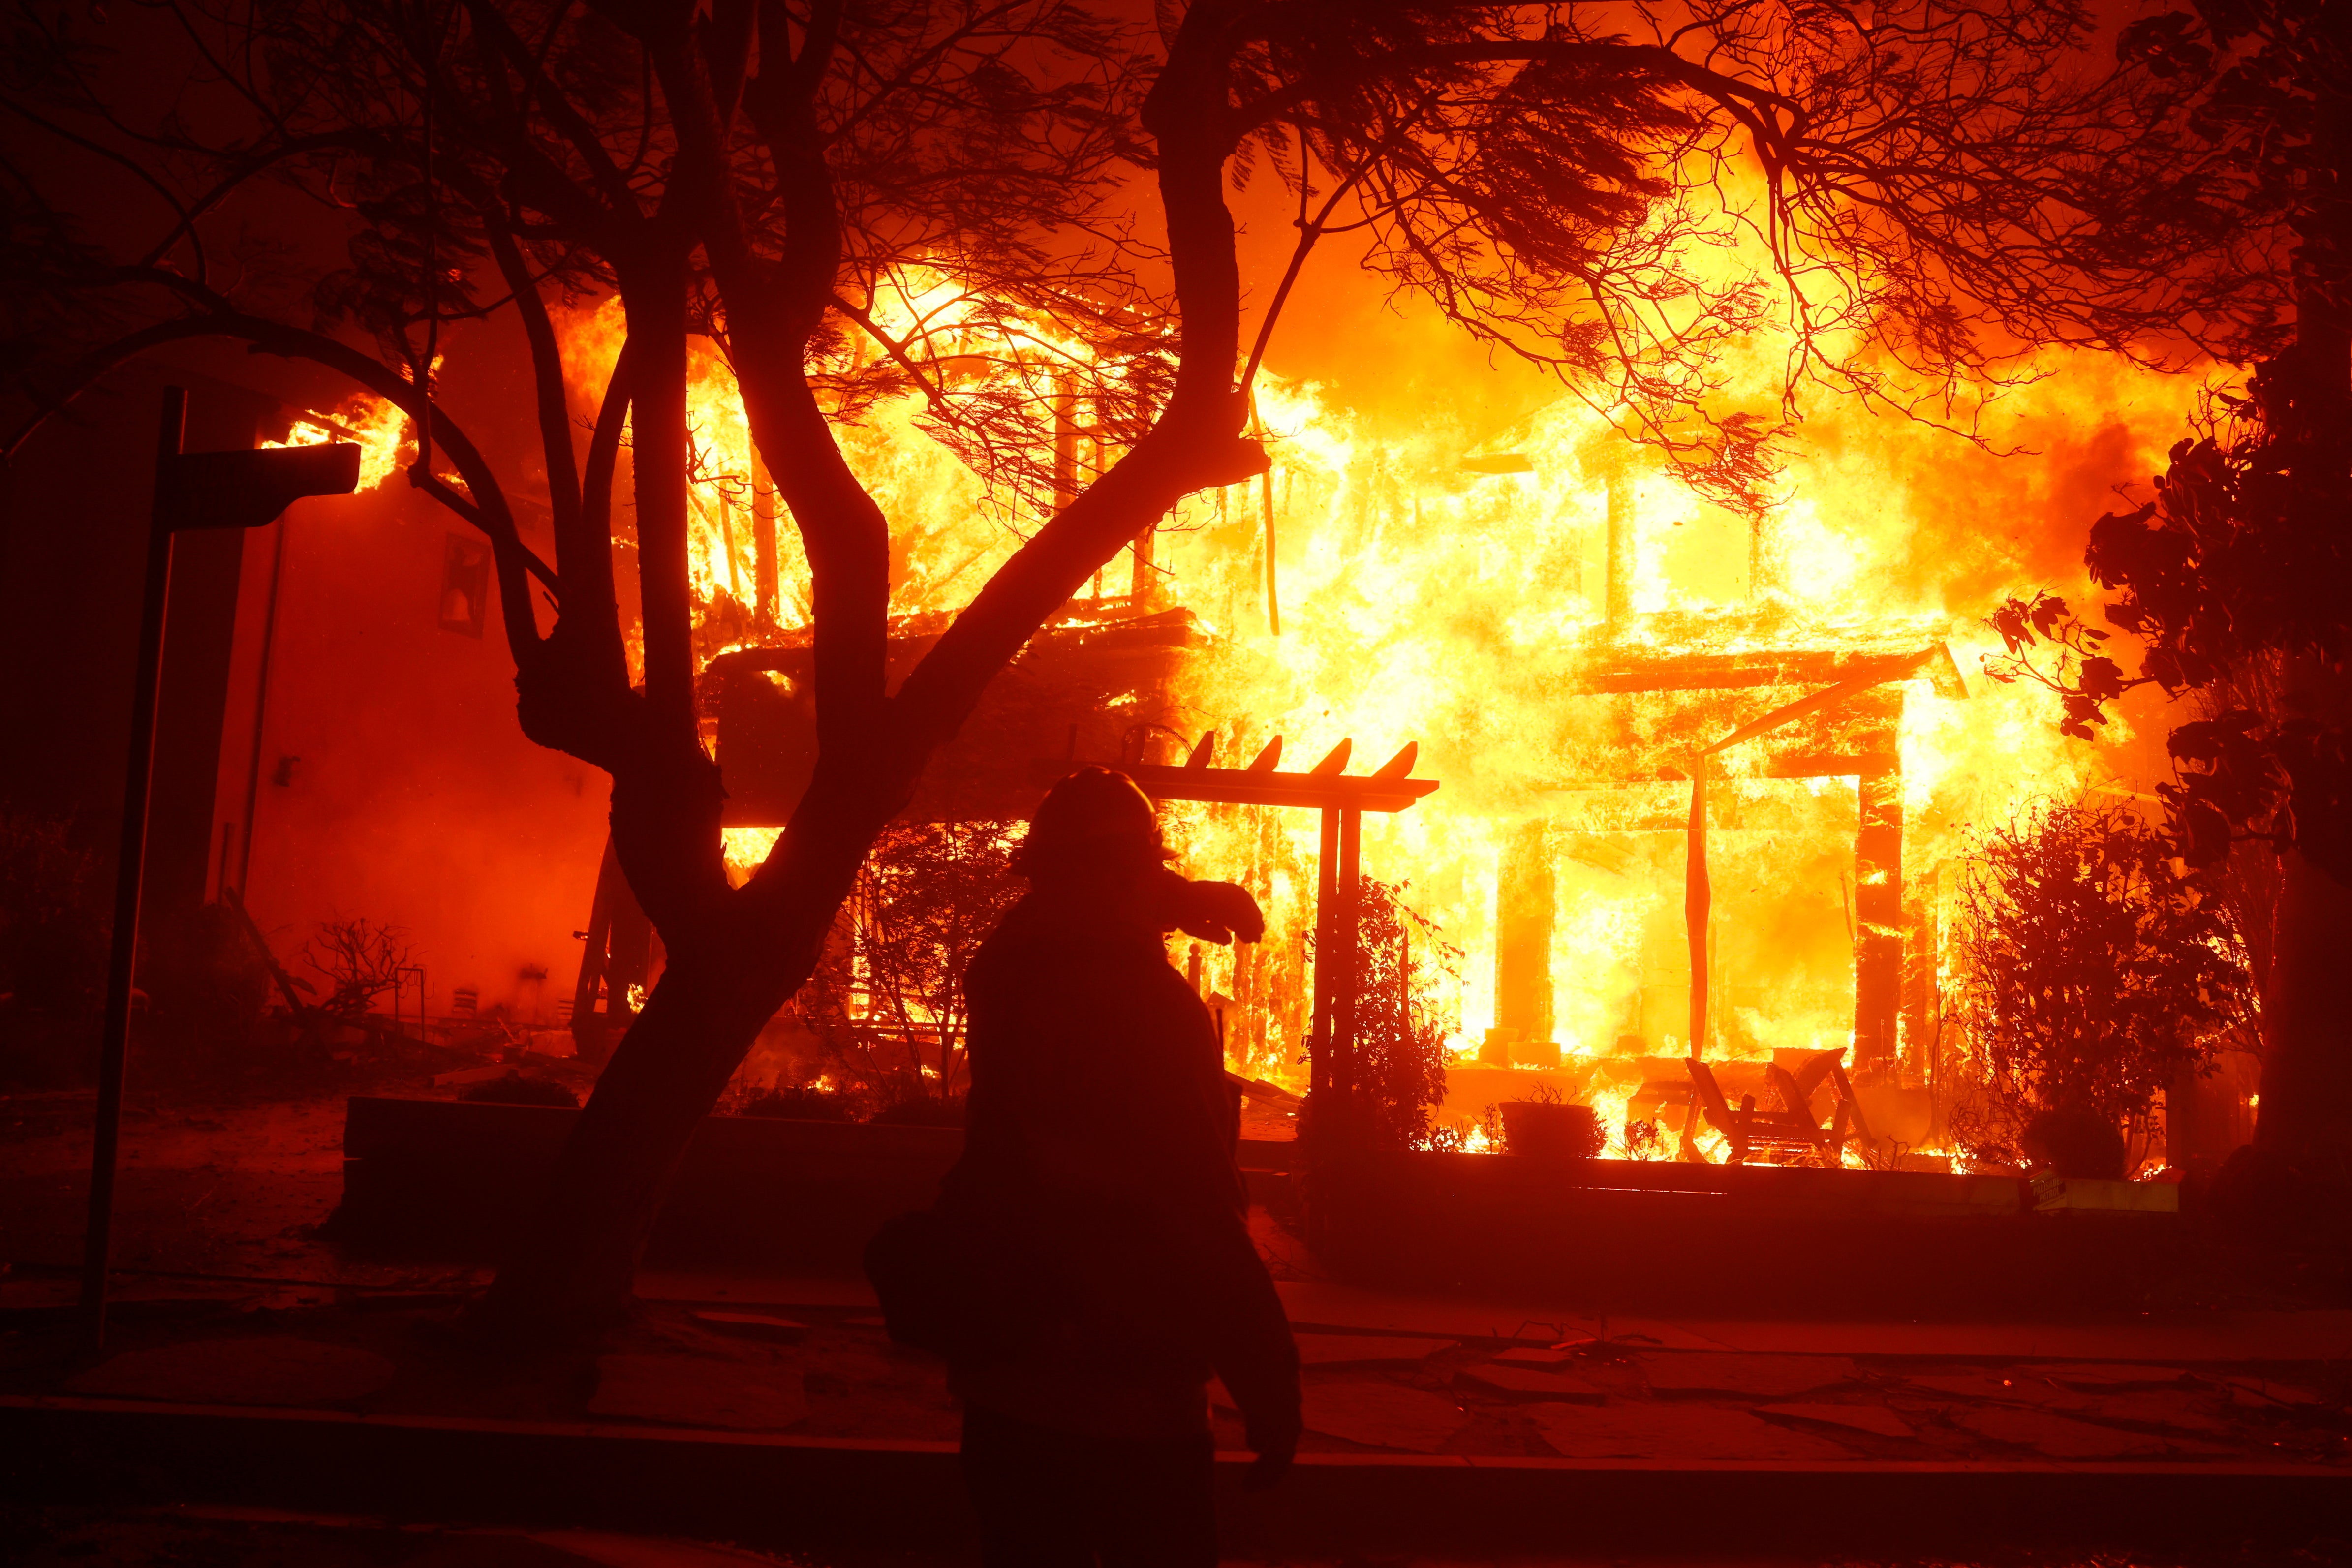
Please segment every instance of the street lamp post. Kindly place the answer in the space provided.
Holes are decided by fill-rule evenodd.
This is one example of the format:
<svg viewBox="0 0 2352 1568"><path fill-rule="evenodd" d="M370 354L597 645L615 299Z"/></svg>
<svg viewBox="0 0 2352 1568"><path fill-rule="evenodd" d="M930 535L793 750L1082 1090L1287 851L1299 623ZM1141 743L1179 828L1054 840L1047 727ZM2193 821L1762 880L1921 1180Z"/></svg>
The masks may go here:
<svg viewBox="0 0 2352 1568"><path fill-rule="evenodd" d="M142 890L157 700L173 535L184 530L263 528L302 496L350 494L356 486L362 449L352 444L193 454L182 452L186 398L183 388L165 387L162 404L141 618L110 963L100 1043L99 1092L80 1299L89 1350L101 1348L104 1334L111 1223Z"/></svg>

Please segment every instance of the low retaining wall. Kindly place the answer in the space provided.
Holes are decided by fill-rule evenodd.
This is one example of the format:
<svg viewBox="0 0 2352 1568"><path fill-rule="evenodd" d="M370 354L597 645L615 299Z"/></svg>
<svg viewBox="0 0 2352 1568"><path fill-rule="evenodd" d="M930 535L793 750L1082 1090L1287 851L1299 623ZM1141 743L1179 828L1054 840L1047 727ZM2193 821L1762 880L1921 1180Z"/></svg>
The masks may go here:
<svg viewBox="0 0 2352 1568"><path fill-rule="evenodd" d="M1582 1307L1922 1315L2133 1307L2179 1263L2189 1240L2177 1209L2177 1188L2153 1195L2144 1184L2037 1182L2011 1177L1591 1160L1548 1166L1505 1155L1406 1154L1367 1156L1315 1177L1312 1195L1319 1252L1347 1277L1393 1286L1510 1289Z"/></svg>
<svg viewBox="0 0 2352 1568"><path fill-rule="evenodd" d="M927 1206L964 1145L961 1128L713 1115L697 1130L666 1203L647 1255L656 1264L720 1263L778 1267L855 1268L874 1228L894 1215ZM580 1113L566 1108L355 1095L349 1101L344 1142L344 1196L330 1227L337 1241L361 1251L442 1259L493 1259L530 1211ZM1288 1167L1291 1145L1251 1142L1243 1159L1261 1182Z"/></svg>
<svg viewBox="0 0 2352 1568"><path fill-rule="evenodd" d="M928 1205L963 1146L961 1129L713 1116L696 1132L665 1206L648 1253L652 1261L854 1265L877 1225L892 1215ZM449 1259L492 1259L529 1213L580 1113L560 1108L361 1096L349 1101L344 1143L344 1196L330 1227L338 1241L363 1251Z"/></svg>
<svg viewBox="0 0 2352 1568"><path fill-rule="evenodd" d="M1311 1190L1316 1249L1347 1278L1419 1290L1460 1285L1538 1292L1565 1306L1940 1314L1944 1312L2133 1306L2182 1246L2178 1214L2121 1210L2174 1195L2128 1184L2040 1184L2003 1177L1592 1160L1551 1164L1509 1155L1417 1154L1373 1156L1309 1177L1288 1170L1297 1145L1248 1142L1242 1152L1255 1197L1288 1220ZM866 1240L887 1218L928 1205L963 1146L961 1129L711 1116L694 1136L652 1239L648 1260L662 1265L855 1270ZM331 1226L337 1240L363 1253L445 1259L493 1259L530 1211L579 1112L489 1103L354 1096L347 1111L344 1198Z"/></svg>

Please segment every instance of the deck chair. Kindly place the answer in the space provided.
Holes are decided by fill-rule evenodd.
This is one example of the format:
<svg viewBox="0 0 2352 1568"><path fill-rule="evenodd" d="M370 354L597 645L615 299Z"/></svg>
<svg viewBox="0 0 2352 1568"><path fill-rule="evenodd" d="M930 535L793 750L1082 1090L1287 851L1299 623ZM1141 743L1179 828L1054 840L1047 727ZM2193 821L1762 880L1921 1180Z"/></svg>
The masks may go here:
<svg viewBox="0 0 2352 1568"><path fill-rule="evenodd" d="M1791 1075L1799 1092L1806 1098L1805 1107L1791 1106L1790 1109L1809 1109L1811 1097L1826 1081L1832 1069L1841 1066L1846 1052L1845 1048L1813 1052L1807 1057Z"/></svg>
<svg viewBox="0 0 2352 1568"><path fill-rule="evenodd" d="M1775 1063L1766 1068L1768 1082L1780 1102L1781 1109L1796 1121L1816 1131L1813 1152L1825 1167L1835 1168L1840 1165L1847 1122L1847 1106L1842 1099L1832 1105L1829 1124L1822 1127L1813 1113L1805 1080Z"/></svg>
<svg viewBox="0 0 2352 1568"><path fill-rule="evenodd" d="M1848 1139L1857 1142L1866 1158L1874 1158L1884 1150L1885 1144L1874 1133L1843 1066L1833 1063L1828 1068L1827 1076L1838 1096L1838 1117L1842 1124L1838 1146L1842 1149Z"/></svg>
<svg viewBox="0 0 2352 1568"><path fill-rule="evenodd" d="M1744 1164L1750 1153L1759 1151L1822 1153L1828 1135L1808 1113L1762 1110L1754 1105L1752 1096L1744 1096L1741 1104L1735 1110L1727 1102L1709 1065L1694 1056L1686 1063L1698 1103L1707 1122L1724 1134L1731 1145L1728 1164Z"/></svg>

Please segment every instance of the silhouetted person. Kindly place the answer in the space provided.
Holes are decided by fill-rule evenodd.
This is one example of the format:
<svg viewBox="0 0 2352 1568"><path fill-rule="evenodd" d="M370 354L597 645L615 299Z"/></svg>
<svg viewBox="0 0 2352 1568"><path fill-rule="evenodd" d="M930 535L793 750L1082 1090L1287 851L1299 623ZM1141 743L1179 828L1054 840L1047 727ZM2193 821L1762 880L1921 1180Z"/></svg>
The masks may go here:
<svg viewBox="0 0 2352 1568"><path fill-rule="evenodd" d="M1213 1564L1216 1561L1206 1384L1213 1370L1242 1408L1261 1484L1287 1469L1300 1431L1297 1353L1276 1291L1246 1231L1246 1193L1235 1162L1238 1115L1208 1009L1167 957L1163 934L1179 927L1217 942L1260 937L1264 922L1248 894L1228 883L1192 883L1170 870L1152 803L1125 776L1089 767L1049 790L1013 862L1032 889L986 942L968 970L970 1081L967 1153L944 1184L939 1215L972 1239L986 1331L950 1354L951 1385L965 1405L962 1464L991 1568L1058 1568L1062 1564Z"/></svg>

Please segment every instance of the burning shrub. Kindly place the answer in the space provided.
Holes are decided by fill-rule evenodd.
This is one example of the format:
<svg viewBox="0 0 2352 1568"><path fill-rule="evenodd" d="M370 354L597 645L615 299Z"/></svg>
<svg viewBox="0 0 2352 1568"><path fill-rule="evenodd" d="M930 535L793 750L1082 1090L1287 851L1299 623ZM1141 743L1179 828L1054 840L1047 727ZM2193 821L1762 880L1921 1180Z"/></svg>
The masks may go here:
<svg viewBox="0 0 2352 1568"><path fill-rule="evenodd" d="M841 1122L856 1121L855 1108L848 1096L838 1092L812 1085L777 1087L747 1102L738 1113L752 1117Z"/></svg>
<svg viewBox="0 0 2352 1568"><path fill-rule="evenodd" d="M1651 1120L1629 1120L1625 1126L1625 1141L1628 1158L1639 1161L1662 1159L1665 1154L1665 1140L1656 1123Z"/></svg>
<svg viewBox="0 0 2352 1568"><path fill-rule="evenodd" d="M2115 1163L2084 1127L2096 1123L2113 1131L2125 1118L2145 1114L2156 1092L2185 1069L2205 1071L2223 1041L2250 1029L2255 1005L2242 944L2221 901L2200 874L2183 868L2168 836L2118 808L2051 806L1977 837L1960 896L1960 1019L1970 1040L1976 1095L1954 1114L1954 1132L1974 1158L2014 1160L2030 1139L2038 1156L2067 1175L2104 1174Z"/></svg>
<svg viewBox="0 0 2352 1568"><path fill-rule="evenodd" d="M1013 833L1009 823L981 821L904 825L886 831L861 869L841 920L841 938L832 943L804 994L803 1011L843 1078L898 1119L922 1119L919 1113L898 1108L919 1100L945 1105L957 1099L968 1020L962 988L964 973L979 946L1023 893L1007 870Z"/></svg>
<svg viewBox="0 0 2352 1568"><path fill-rule="evenodd" d="M1361 877L1358 902L1360 990L1355 1023L1357 1084L1362 1130L1372 1147L1399 1149L1426 1146L1430 1142L1430 1112L1444 1096L1444 1041L1448 1029L1431 1000L1439 981L1452 978L1460 952L1435 938L1435 926L1401 901L1404 886Z"/></svg>
<svg viewBox="0 0 2352 1568"><path fill-rule="evenodd" d="M869 1119L876 1124L893 1125L961 1126L965 1124L967 1095L960 1093L936 1097L926 1093L913 1092L877 1111Z"/></svg>

